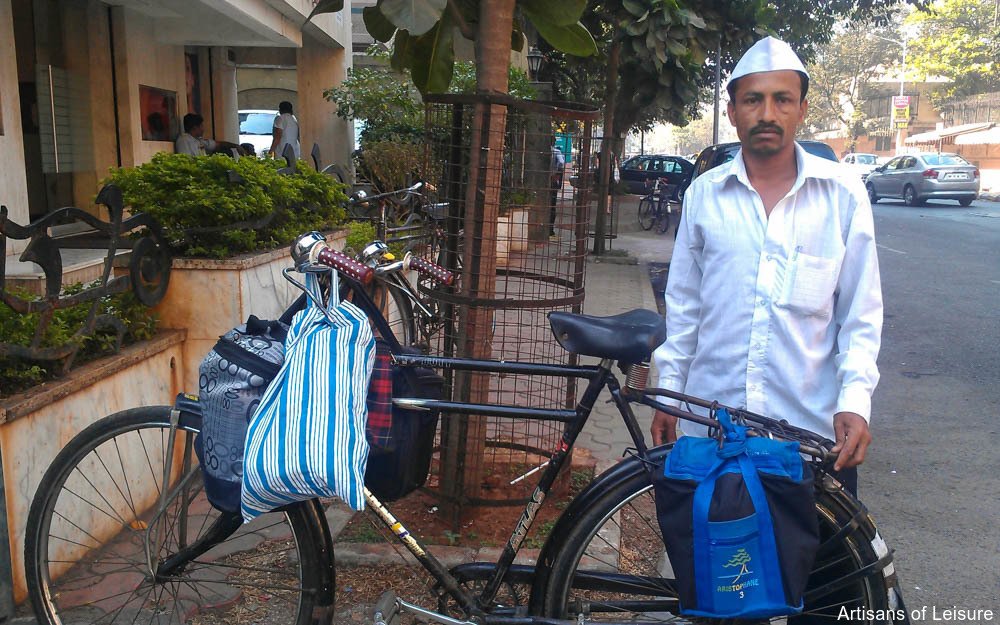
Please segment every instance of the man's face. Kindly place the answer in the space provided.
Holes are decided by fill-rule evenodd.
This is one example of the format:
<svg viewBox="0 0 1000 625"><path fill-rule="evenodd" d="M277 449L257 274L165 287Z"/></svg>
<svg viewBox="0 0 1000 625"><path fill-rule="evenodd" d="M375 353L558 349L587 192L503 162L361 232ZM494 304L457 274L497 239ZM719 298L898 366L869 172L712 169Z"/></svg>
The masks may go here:
<svg viewBox="0 0 1000 625"><path fill-rule="evenodd" d="M735 127L744 150L755 156L769 157L793 146L796 129L805 119L807 108L807 100L801 100L801 80L798 72L790 70L754 73L743 76L737 81L735 97L728 103L728 117Z"/></svg>
<svg viewBox="0 0 1000 625"><path fill-rule="evenodd" d="M199 138L203 135L204 129L204 125L205 124L201 123L191 129L190 133L194 138Z"/></svg>

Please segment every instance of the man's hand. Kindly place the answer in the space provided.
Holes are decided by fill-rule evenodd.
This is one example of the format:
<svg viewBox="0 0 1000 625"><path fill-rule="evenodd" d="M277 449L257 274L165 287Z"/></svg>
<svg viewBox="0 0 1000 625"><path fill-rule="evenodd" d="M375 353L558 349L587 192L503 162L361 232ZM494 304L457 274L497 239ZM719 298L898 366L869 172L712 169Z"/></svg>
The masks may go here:
<svg viewBox="0 0 1000 625"><path fill-rule="evenodd" d="M831 451L840 453L834 467L835 471L856 466L862 464L865 458L867 448L871 441L871 436L868 424L865 419L856 413L846 412L840 412L834 415L834 427L836 439L836 444Z"/></svg>
<svg viewBox="0 0 1000 625"><path fill-rule="evenodd" d="M658 410L655 411L653 420L651 426L651 433L654 446L657 446L666 443L676 442L677 438L676 428L677 422L677 418Z"/></svg>

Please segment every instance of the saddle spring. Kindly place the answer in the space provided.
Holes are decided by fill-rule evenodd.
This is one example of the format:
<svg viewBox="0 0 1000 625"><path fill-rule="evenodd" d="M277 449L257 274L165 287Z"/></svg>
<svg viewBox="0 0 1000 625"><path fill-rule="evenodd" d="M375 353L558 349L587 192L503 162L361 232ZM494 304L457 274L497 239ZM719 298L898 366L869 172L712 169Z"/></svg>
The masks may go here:
<svg viewBox="0 0 1000 625"><path fill-rule="evenodd" d="M641 391L647 387L648 378L650 367L647 361L642 363L632 364L628 365L626 376L626 381L625 385L628 390L637 391Z"/></svg>

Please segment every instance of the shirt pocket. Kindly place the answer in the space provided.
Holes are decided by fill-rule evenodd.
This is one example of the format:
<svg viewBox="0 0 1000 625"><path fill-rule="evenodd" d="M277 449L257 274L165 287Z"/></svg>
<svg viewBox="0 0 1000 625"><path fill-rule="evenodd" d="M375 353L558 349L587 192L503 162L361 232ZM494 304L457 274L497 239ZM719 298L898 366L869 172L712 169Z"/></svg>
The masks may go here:
<svg viewBox="0 0 1000 625"><path fill-rule="evenodd" d="M826 316L831 313L834 293L839 272L836 259L813 256L796 251L788 266L786 278L778 305L805 315L816 316Z"/></svg>

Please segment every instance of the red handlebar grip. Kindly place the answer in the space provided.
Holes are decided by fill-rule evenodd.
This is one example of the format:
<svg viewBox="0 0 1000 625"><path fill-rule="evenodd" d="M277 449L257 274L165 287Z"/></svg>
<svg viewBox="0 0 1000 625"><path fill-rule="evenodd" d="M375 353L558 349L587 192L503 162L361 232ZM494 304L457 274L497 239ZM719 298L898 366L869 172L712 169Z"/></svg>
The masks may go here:
<svg viewBox="0 0 1000 625"><path fill-rule="evenodd" d="M333 250L327 247L320 251L317 257L318 261L359 282L363 285L367 285L371 282L374 275L373 269L352 259L343 253Z"/></svg>
<svg viewBox="0 0 1000 625"><path fill-rule="evenodd" d="M448 286L452 285L454 281L454 277L453 273L438 265L420 258L411 256L409 263L409 268L413 269L424 275L432 278L442 284Z"/></svg>

